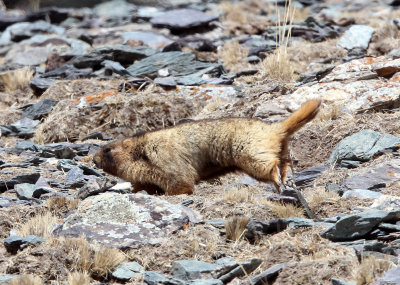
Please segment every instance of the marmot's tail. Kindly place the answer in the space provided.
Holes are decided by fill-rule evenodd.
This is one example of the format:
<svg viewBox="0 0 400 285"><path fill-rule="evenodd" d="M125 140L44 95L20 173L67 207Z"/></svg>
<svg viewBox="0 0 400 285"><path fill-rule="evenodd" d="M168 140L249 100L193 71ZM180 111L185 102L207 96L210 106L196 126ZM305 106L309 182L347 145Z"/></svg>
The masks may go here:
<svg viewBox="0 0 400 285"><path fill-rule="evenodd" d="M318 114L319 108L321 104L321 100L317 99L313 99L306 102L296 111L289 117L281 123L283 128L289 136L298 130L303 126L314 118Z"/></svg>

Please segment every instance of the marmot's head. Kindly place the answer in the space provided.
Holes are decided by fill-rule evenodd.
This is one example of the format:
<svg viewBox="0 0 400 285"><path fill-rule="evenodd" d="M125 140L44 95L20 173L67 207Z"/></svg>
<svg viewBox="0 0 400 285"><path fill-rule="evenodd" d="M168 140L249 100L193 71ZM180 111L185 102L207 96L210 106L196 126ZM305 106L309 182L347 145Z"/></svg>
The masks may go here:
<svg viewBox="0 0 400 285"><path fill-rule="evenodd" d="M104 145L96 154L93 159L93 161L97 167L102 169L109 174L124 178L127 166L129 166L132 162L137 161L143 159L144 154L143 143L141 143L141 137L137 136L135 137L126 139L119 141L114 142Z"/></svg>
<svg viewBox="0 0 400 285"><path fill-rule="evenodd" d="M104 171L113 175L116 175L117 171L117 166L115 158L114 160L114 155L117 150L118 152L118 144L121 142L113 142L115 143L110 143L102 147L96 154L93 159L93 161L97 167L103 169Z"/></svg>

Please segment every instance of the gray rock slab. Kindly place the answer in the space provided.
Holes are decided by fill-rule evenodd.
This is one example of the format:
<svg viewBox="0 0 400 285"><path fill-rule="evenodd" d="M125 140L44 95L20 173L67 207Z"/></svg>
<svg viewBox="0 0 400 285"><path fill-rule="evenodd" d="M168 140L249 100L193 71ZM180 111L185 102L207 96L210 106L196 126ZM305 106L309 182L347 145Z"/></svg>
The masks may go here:
<svg viewBox="0 0 400 285"><path fill-rule="evenodd" d="M342 197L342 198L346 198L355 197L362 199L374 199L379 197L383 195L381 193L373 191L361 189L356 189L352 190L349 190L344 193Z"/></svg>
<svg viewBox="0 0 400 285"><path fill-rule="evenodd" d="M27 108L22 115L21 118L28 118L34 120L39 120L50 113L53 108L53 107L59 102L49 98L46 98Z"/></svg>
<svg viewBox="0 0 400 285"><path fill-rule="evenodd" d="M277 264L271 267L259 274L252 277L251 278L251 284L254 285L260 285L272 283L272 282L286 266L287 264L285 263L281 263L283 264Z"/></svg>
<svg viewBox="0 0 400 285"><path fill-rule="evenodd" d="M146 31L132 31L128 32L124 32L122 35L125 44L129 41L141 42L147 46L156 49L162 48L172 43L173 41L164 36L160 34L155 33Z"/></svg>
<svg viewBox="0 0 400 285"><path fill-rule="evenodd" d="M127 281L132 278L135 277L140 276L144 271L144 269L139 263L135 262L126 262L121 264L112 272L112 276L117 279Z"/></svg>
<svg viewBox="0 0 400 285"><path fill-rule="evenodd" d="M369 210L358 214L348 215L343 217L334 225L330 228L321 233L321 237L322 236L333 241L339 241L354 240L362 238L372 231L379 223L390 220L396 219L396 220L400 219L400 211L387 212L379 210Z"/></svg>
<svg viewBox="0 0 400 285"><path fill-rule="evenodd" d="M176 87L177 83L173 77L171 76L167 77L158 77L154 79L154 83L161 86L166 87Z"/></svg>
<svg viewBox="0 0 400 285"><path fill-rule="evenodd" d="M53 52L57 52L58 55L65 56L77 56L82 55L88 52L92 48L89 44L79 39L69 38L65 36L59 35L36 35L22 42L19 44L29 45L32 47L36 46L40 46L45 47Z"/></svg>
<svg viewBox="0 0 400 285"><path fill-rule="evenodd" d="M376 132L372 130L362 130L362 131L347 137L340 141L333 151L329 159L330 164L338 163L343 160L368 161L374 156L388 149L398 148L398 146L400 143L400 138L397 137L390 134L383 134Z"/></svg>
<svg viewBox="0 0 400 285"><path fill-rule="evenodd" d="M369 26L363 25L352 25L344 34L338 41L338 45L348 50L351 50L357 48L367 49L373 33L374 33L375 29Z"/></svg>
<svg viewBox="0 0 400 285"><path fill-rule="evenodd" d="M372 284L377 285L399 285L400 283L400 266L398 266L389 270L374 283Z"/></svg>
<svg viewBox="0 0 400 285"><path fill-rule="evenodd" d="M143 59L135 63L127 68L132 76L143 76L156 77L158 70L162 69L167 68L170 75L178 77L184 76L196 73L199 75L202 75L198 73L205 70L212 73L215 69L217 73L221 73L218 71L221 67L220 65L197 61L194 54L190 53L185 53L177 51L170 52L158 53Z"/></svg>
<svg viewBox="0 0 400 285"><path fill-rule="evenodd" d="M400 159L392 159L392 160L373 166L367 168L362 170L357 174L357 173L343 180L342 185L346 188L352 190L358 189L375 190L379 191L379 189L385 188L387 184L391 183L400 179Z"/></svg>
<svg viewBox="0 0 400 285"><path fill-rule="evenodd" d="M312 182L322 174L328 167L324 165L320 165L320 166L315 167L298 172L294 173L294 178L296 185L297 188L301 189L312 186Z"/></svg>
<svg viewBox="0 0 400 285"><path fill-rule="evenodd" d="M93 74L93 69L91 68L77 68L71 64L65 64L60 67L45 73L41 75L41 77L46 78L56 78L75 79L80 78L91 77Z"/></svg>
<svg viewBox="0 0 400 285"><path fill-rule="evenodd" d="M29 200L33 198L33 195L37 187L33 184L24 183L20 184L15 185L14 189L16 192L19 199L24 200Z"/></svg>
<svg viewBox="0 0 400 285"><path fill-rule="evenodd" d="M179 280L167 275L151 271L145 271L143 275L143 281L148 285L158 285L162 284L175 285L186 285L188 281L185 281Z"/></svg>
<svg viewBox="0 0 400 285"><path fill-rule="evenodd" d="M65 29L61 27L54 25L42 20L40 20L32 23L28 22L17 23L7 27L5 31L1 34L0 39L0 45L5 44L12 42L18 42L24 40L33 36L37 34L61 34L65 33Z"/></svg>
<svg viewBox="0 0 400 285"><path fill-rule="evenodd" d="M88 67L97 69L101 67L101 63L105 60L110 60L118 62L124 65L132 64L131 63L149 56L153 55L156 51L152 48L140 46L138 47L133 47L126 45L116 45L114 46L108 46L97 48L92 50L86 54L79 56L75 57L72 62L75 67L80 68L88 68Z"/></svg>
<svg viewBox="0 0 400 285"><path fill-rule="evenodd" d="M81 185L81 183L83 187L84 181L85 179L84 174L82 169L78 167L73 167L72 169L67 172L65 179L66 184L71 186L72 187L77 187Z"/></svg>
<svg viewBox="0 0 400 285"><path fill-rule="evenodd" d="M128 76L129 74L129 73L119 62L108 60L106 60L101 63L105 68L105 75L109 76L113 74L114 73L118 74L122 76Z"/></svg>
<svg viewBox="0 0 400 285"><path fill-rule="evenodd" d="M54 81L53 79L49 79L37 77L35 77L30 81L29 85L33 91L35 95L35 96L39 96L43 94L53 83Z"/></svg>
<svg viewBox="0 0 400 285"><path fill-rule="evenodd" d="M207 26L210 22L218 19L218 16L207 14L197 10L187 9L177 9L168 11L160 15L153 17L149 22L155 27L168 28L168 29L177 31L185 30Z"/></svg>
<svg viewBox="0 0 400 285"><path fill-rule="evenodd" d="M243 261L245 262L240 262L240 265L236 267L231 271L224 275L218 278L225 284L237 277L245 276L249 275L255 270L259 267L262 262L262 259L258 258L250 258L250 259Z"/></svg>
<svg viewBox="0 0 400 285"><path fill-rule="evenodd" d="M220 280L216 279L206 279L202 280L193 280L187 281L186 285L221 285L225 284Z"/></svg>
<svg viewBox="0 0 400 285"><path fill-rule="evenodd" d="M25 66L34 66L39 65L45 62L49 56L51 56L53 52L49 49L46 47L33 47L26 50L20 52L18 51L10 50L5 57L5 62L12 64L20 65Z"/></svg>
<svg viewBox="0 0 400 285"><path fill-rule="evenodd" d="M335 285L356 285L356 284L352 282L348 282L340 279L334 278L332 278L331 281L332 283L330 284Z"/></svg>
<svg viewBox="0 0 400 285"><path fill-rule="evenodd" d="M60 227L55 230L55 234L72 237L77 237L83 234L90 240L98 242L107 246L121 248L138 248L143 245L158 245L176 231L184 227L190 220L180 205L173 205L157 197L138 193L131 194L104 193L99 195L90 197L81 202L76 212L68 217Z"/></svg>
<svg viewBox="0 0 400 285"><path fill-rule="evenodd" d="M179 279L186 280L200 279L205 276L208 276L212 272L218 269L217 265L201 261L193 260L179 260L171 262L171 271L174 276Z"/></svg>
<svg viewBox="0 0 400 285"><path fill-rule="evenodd" d="M138 8L134 5L125 1L126 0L112 0L114 1L109 1L96 5L93 9L93 11L97 16L109 18L121 18L123 17L130 18L137 9Z"/></svg>
<svg viewBox="0 0 400 285"><path fill-rule="evenodd" d="M116 181L110 179L105 177L98 177L100 178L89 179L84 186L80 188L76 194L76 196L80 199L86 199L87 197L103 193L115 186L116 182Z"/></svg>
<svg viewBox="0 0 400 285"><path fill-rule="evenodd" d="M20 250L25 248L29 245L34 245L45 241L46 240L38 236L30 235L26 237L21 237L14 235L13 235L5 239L4 239L4 245L7 251L13 254L17 253Z"/></svg>

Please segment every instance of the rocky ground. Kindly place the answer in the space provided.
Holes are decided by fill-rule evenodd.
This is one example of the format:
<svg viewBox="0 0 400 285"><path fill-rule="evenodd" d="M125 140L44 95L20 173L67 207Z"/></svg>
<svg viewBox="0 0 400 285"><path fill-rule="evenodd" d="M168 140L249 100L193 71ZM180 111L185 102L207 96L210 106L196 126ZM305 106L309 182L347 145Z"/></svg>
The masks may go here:
<svg viewBox="0 0 400 285"><path fill-rule="evenodd" d="M400 179L400 1L372 1L298 0L285 7L285 1L251 0L228 2L192 0L138 1L4 1L0 2L0 284L190 284L203 285L234 284L400 284ZM294 135L291 144L295 182L311 211L305 211L300 198L290 190L277 195L271 186L239 173L199 183L193 195L151 196L144 193L132 194L130 184L105 174L92 163L93 154L105 143L144 131L170 126L188 120L234 116L257 118L267 122L281 121L309 98L322 98L323 105L319 116Z"/></svg>

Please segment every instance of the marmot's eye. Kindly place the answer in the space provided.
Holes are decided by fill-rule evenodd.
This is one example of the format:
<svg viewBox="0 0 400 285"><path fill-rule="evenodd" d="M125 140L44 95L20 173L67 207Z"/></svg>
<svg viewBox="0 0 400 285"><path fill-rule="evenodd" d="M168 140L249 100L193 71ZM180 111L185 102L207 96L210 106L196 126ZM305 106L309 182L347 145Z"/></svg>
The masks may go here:
<svg viewBox="0 0 400 285"><path fill-rule="evenodd" d="M109 153L111 150L112 149L108 147L103 150L104 153Z"/></svg>

